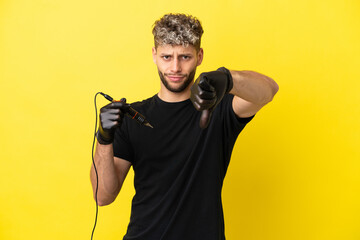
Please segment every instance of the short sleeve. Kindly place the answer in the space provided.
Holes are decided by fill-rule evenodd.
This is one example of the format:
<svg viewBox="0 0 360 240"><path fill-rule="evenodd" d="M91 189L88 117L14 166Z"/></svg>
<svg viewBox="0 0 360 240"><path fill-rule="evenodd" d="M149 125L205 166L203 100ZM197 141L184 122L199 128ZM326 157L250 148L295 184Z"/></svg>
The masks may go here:
<svg viewBox="0 0 360 240"><path fill-rule="evenodd" d="M224 125L226 126L227 131L232 132L234 132L237 136L242 130L246 125L248 123L252 120L255 115L247 118L239 118L236 114L233 109L232 103L233 101L234 95L230 94L226 94L228 95L225 95L220 105L219 111L220 111L223 118Z"/></svg>

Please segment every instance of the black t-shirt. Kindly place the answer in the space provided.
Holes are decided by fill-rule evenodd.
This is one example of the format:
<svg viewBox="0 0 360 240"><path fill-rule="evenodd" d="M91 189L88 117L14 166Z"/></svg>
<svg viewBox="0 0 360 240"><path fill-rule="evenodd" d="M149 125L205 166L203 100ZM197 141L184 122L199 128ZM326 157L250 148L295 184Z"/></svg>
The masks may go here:
<svg viewBox="0 0 360 240"><path fill-rule="evenodd" d="M224 240L224 224L221 195L221 190L233 147L239 133L252 118L237 118L232 108L233 95L227 94L213 112L209 126L204 130L199 127L201 113L194 108L190 100L174 103L164 102L156 95L141 102L133 103L132 107L142 113L154 127L153 129L139 124L129 118L124 118L121 129L116 130L114 144L114 156L124 159L131 162L135 173L134 182L136 193L133 198L130 222L124 240L198 240L202 239L211 240Z"/></svg>

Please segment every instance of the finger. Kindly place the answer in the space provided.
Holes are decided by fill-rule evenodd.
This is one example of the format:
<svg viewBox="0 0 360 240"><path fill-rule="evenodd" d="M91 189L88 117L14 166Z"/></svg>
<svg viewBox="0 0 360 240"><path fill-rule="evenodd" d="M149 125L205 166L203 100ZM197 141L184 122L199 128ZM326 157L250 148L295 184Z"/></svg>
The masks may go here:
<svg viewBox="0 0 360 240"><path fill-rule="evenodd" d="M199 105L200 104L194 101L193 102L192 101L193 105L197 111L200 111L201 106Z"/></svg>
<svg viewBox="0 0 360 240"><path fill-rule="evenodd" d="M200 78L198 86L202 87L200 88L207 91L215 91L214 87L209 83L209 81L206 76L200 76Z"/></svg>
<svg viewBox="0 0 360 240"><path fill-rule="evenodd" d="M119 121L106 121L102 123L102 128L105 129L110 129L115 127L119 125Z"/></svg>
<svg viewBox="0 0 360 240"><path fill-rule="evenodd" d="M121 124L123 120L124 119L120 118L116 121L113 121L114 125L111 127L114 128L121 126Z"/></svg>
<svg viewBox="0 0 360 240"><path fill-rule="evenodd" d="M200 128L204 129L207 128L208 124L209 124L212 113L210 110L203 110L200 118Z"/></svg>
<svg viewBox="0 0 360 240"><path fill-rule="evenodd" d="M216 102L217 98L216 97L208 100L200 98L198 95L195 95L194 98L194 102L196 102L198 107L197 110L203 110L208 109L214 106Z"/></svg>
<svg viewBox="0 0 360 240"><path fill-rule="evenodd" d="M113 112L109 112L101 116L103 118L107 120L118 120L122 118L123 114L119 109L113 109L111 110L115 112ZM116 112L114 111L118 111Z"/></svg>
<svg viewBox="0 0 360 240"><path fill-rule="evenodd" d="M117 108L102 108L100 112L100 116L104 117L108 117L110 115L119 115L121 112L121 110Z"/></svg>
<svg viewBox="0 0 360 240"><path fill-rule="evenodd" d="M198 94L201 99L205 99L208 100L215 98L216 98L216 92L214 91L207 91L200 89Z"/></svg>
<svg viewBox="0 0 360 240"><path fill-rule="evenodd" d="M126 98L122 98L119 100L114 100L111 102L121 102L126 103Z"/></svg>
<svg viewBox="0 0 360 240"><path fill-rule="evenodd" d="M128 104L125 102L117 101L115 101L107 105L107 108L112 109L119 109L123 112L127 112L130 107L130 104Z"/></svg>
<svg viewBox="0 0 360 240"><path fill-rule="evenodd" d="M193 102L193 104L196 110L199 111L207 110L211 109L212 105L213 104L206 105L208 106L199 105L199 103L195 102Z"/></svg>
<svg viewBox="0 0 360 240"><path fill-rule="evenodd" d="M106 108L116 108L120 109L121 108L125 105L129 105L125 103L120 101L114 101L110 103L106 106L109 106Z"/></svg>

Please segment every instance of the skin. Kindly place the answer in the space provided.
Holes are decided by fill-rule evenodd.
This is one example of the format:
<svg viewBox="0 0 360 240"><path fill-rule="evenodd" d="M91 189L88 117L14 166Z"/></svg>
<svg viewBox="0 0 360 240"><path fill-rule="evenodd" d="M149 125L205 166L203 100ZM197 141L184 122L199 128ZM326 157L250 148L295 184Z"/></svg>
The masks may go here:
<svg viewBox="0 0 360 240"><path fill-rule="evenodd" d="M195 74L196 68L198 66L202 63L203 57L203 48L198 51L191 45L187 46L189 47L167 45L163 45L156 48L153 46L152 51L153 61L157 66L160 78L162 79L160 89L158 96L163 100L169 102L179 102L190 98L190 89L193 83L193 78ZM182 88L182 92L178 90Z"/></svg>
<svg viewBox="0 0 360 240"><path fill-rule="evenodd" d="M160 89L158 95L161 100L168 102L178 102L186 100L190 98L191 87L193 84L193 78L197 67L202 63L203 57L203 49L197 50L191 44L187 47L176 45L162 45L152 49L153 62L157 65L160 78ZM262 74L252 71L240 71L230 70L233 80L233 87L229 93L234 95L233 104L233 110L238 117L244 118L252 116L258 112L262 107L271 101L278 90L278 86L274 80ZM103 145L97 143L94 160L99 174L98 203L101 206L107 205L113 202L119 193L123 183L131 166L131 162L113 156L113 144ZM95 199L96 179L95 172L92 165L90 174L94 197Z"/></svg>

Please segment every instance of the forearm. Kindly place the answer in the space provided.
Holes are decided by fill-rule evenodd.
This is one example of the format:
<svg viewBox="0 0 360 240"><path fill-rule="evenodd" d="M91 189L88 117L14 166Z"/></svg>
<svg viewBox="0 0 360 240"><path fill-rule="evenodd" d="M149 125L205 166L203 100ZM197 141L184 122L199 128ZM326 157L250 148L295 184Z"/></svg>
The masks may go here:
<svg viewBox="0 0 360 240"><path fill-rule="evenodd" d="M259 105L264 105L272 100L279 88L276 82L269 77L259 73L251 71L230 71L233 79L233 87L230 92L230 93L243 99L249 102Z"/></svg>
<svg viewBox="0 0 360 240"><path fill-rule="evenodd" d="M114 201L116 197L120 190L120 186L115 167L114 161L113 150L113 144L106 145L102 145L97 143L94 159L98 175L98 186L97 199L99 205L105 205L109 204ZM95 199L96 185L96 176L93 164L92 166L90 175L94 196Z"/></svg>

